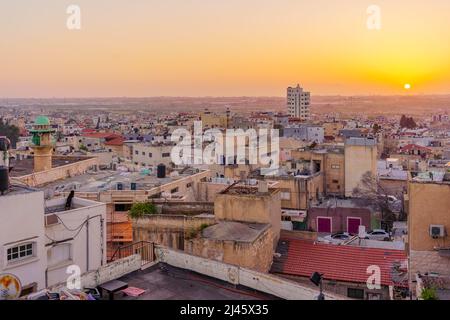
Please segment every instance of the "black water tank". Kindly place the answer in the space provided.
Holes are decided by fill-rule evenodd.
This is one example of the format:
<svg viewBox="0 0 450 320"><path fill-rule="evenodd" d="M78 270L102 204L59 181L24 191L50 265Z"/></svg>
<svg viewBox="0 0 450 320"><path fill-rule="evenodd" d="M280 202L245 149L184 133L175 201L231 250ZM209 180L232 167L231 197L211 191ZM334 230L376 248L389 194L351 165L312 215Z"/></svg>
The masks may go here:
<svg viewBox="0 0 450 320"><path fill-rule="evenodd" d="M157 178L165 178L166 176L166 166L163 164L159 164L157 167Z"/></svg>
<svg viewBox="0 0 450 320"><path fill-rule="evenodd" d="M0 194L4 195L3 194L9 189L9 171L8 167L4 166L0 166Z"/></svg>

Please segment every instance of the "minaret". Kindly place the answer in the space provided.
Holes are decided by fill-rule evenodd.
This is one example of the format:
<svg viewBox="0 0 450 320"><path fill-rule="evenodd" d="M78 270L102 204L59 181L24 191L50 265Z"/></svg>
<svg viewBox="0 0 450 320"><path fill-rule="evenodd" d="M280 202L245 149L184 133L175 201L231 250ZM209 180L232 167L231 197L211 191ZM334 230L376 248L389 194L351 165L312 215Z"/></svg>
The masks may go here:
<svg viewBox="0 0 450 320"><path fill-rule="evenodd" d="M38 116L35 121L33 128L30 132L32 135L32 142L31 147L34 152L34 172L38 172L50 170L52 166L53 139L52 134L56 131L51 128L50 122L48 118L44 116Z"/></svg>

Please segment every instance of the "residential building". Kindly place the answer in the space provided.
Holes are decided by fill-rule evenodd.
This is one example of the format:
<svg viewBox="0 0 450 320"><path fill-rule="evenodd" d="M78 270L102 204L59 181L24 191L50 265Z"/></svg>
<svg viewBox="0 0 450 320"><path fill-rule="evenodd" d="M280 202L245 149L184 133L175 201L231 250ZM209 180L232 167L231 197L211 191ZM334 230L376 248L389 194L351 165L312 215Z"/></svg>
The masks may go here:
<svg viewBox="0 0 450 320"><path fill-rule="evenodd" d="M287 110L290 117L297 118L304 121L308 121L310 118L310 92L305 92L301 86L297 84L297 87L287 87Z"/></svg>

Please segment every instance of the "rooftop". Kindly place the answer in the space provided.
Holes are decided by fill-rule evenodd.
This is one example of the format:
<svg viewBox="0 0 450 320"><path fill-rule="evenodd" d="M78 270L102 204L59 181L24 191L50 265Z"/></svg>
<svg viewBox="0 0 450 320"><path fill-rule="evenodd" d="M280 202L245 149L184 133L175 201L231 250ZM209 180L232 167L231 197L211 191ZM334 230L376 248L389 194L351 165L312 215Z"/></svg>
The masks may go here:
<svg viewBox="0 0 450 320"><path fill-rule="evenodd" d="M220 280L203 275L184 269L177 268L163 263L158 264L143 271L137 271L123 277L118 280L128 283L129 287L134 287L146 290L144 294L138 297L122 297L118 299L126 300L256 300L260 300L279 299L279 298L241 286L235 287L235 286Z"/></svg>
<svg viewBox="0 0 450 320"><path fill-rule="evenodd" d="M202 235L205 238L223 241L233 241L252 242L263 232L270 226L267 224L261 224L243 223L231 221L222 221L218 223L209 227L203 230Z"/></svg>
<svg viewBox="0 0 450 320"><path fill-rule="evenodd" d="M398 250L374 248L351 246L316 243L312 241L287 238L282 238L279 242L277 251L282 256L278 258L274 258L274 261L271 272L289 275L305 277L310 277L315 271L324 274L324 279L360 283L366 283L367 279L367 268L372 265L376 265L380 267L381 271L381 284L387 286L395 284L404 283L405 279L407 259L406 253L402 250Z"/></svg>
<svg viewBox="0 0 450 320"><path fill-rule="evenodd" d="M17 159L13 160L10 165L13 168L9 175L12 177L19 177L31 174L34 172L34 157L30 156L21 160ZM64 157L52 156L52 168L60 167L66 165L89 159L85 157Z"/></svg>

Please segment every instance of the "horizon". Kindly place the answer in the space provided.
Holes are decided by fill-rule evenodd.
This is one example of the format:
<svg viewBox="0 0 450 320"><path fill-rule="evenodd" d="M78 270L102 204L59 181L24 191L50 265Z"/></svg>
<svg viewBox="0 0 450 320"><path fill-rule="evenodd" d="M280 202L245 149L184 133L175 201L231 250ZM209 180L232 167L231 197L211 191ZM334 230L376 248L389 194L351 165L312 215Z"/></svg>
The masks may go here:
<svg viewBox="0 0 450 320"><path fill-rule="evenodd" d="M278 1L262 0L215 2L170 0L136 1L130 4L122 0L96 1L79 0L75 2L80 8L80 30L69 30L66 24L71 15L66 12L73 1L64 0L55 5L51 0L30 0L0 4L0 35L5 46L2 51L0 89L0 96L24 98L150 97L276 97L284 95L286 87L300 82L305 90L317 96L444 95L450 94L450 45L441 39L450 39L450 22L446 14L450 9L450 2L443 0L435 0L425 3L419 0L377 1L380 11L380 28L376 30L368 29L367 22L371 17L371 1L347 0L345 7L340 0L282 0Z"/></svg>

